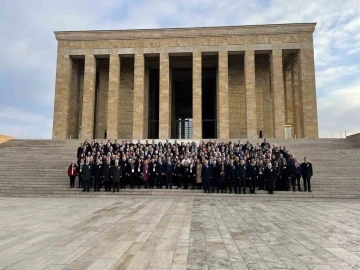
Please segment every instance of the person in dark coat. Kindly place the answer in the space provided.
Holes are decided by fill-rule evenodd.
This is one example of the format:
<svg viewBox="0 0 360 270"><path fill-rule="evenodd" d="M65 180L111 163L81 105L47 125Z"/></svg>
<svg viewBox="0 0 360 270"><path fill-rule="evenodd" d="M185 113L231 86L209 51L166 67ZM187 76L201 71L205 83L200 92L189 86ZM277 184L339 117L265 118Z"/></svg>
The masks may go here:
<svg viewBox="0 0 360 270"><path fill-rule="evenodd" d="M301 172L304 184L304 191L312 192L311 187L311 178L313 175L313 170L312 165L308 160L306 156L304 159L304 161L301 165Z"/></svg>
<svg viewBox="0 0 360 270"><path fill-rule="evenodd" d="M227 165L226 172L227 180L228 178L229 193L232 193L232 187L234 187L234 190L236 194L238 193L237 180L236 182L237 174L237 167L234 163L233 159L231 159L229 164Z"/></svg>
<svg viewBox="0 0 360 270"><path fill-rule="evenodd" d="M89 158L86 158L86 162L82 168L83 187L83 192L87 191L88 193L90 189L90 182L92 175L92 166L90 162Z"/></svg>
<svg viewBox="0 0 360 270"><path fill-rule="evenodd" d="M122 180L120 184L120 188L125 189L126 186L128 182L128 177L127 173L128 169L129 166L128 161L127 161L125 156L123 156L121 161L120 164L122 166L123 176L121 180ZM115 165L114 161L113 163L112 161L112 165Z"/></svg>
<svg viewBox="0 0 360 270"><path fill-rule="evenodd" d="M162 189L163 181L162 182L163 178L163 166L162 159L160 158L158 158L158 160L156 168L156 186L158 189Z"/></svg>
<svg viewBox="0 0 360 270"><path fill-rule="evenodd" d="M100 163L100 159L97 159L96 163L97 164L92 167L93 171L94 185L94 191L98 191L99 192L101 188L101 183L103 176L103 169L101 164Z"/></svg>
<svg viewBox="0 0 360 270"><path fill-rule="evenodd" d="M243 193L246 194L246 184L247 172L245 162L242 158L238 167L237 180L238 180L239 192L241 195L241 188L243 189Z"/></svg>
<svg viewBox="0 0 360 270"><path fill-rule="evenodd" d="M174 169L174 166L169 156L168 159L166 163L165 164L165 168L164 166L166 178L166 188L167 190L170 185L170 189L172 189L172 177Z"/></svg>
<svg viewBox="0 0 360 270"><path fill-rule="evenodd" d="M74 161L72 161L70 166L68 168L68 172L67 172L70 179L70 188L74 188L75 180L76 177L78 172L77 166L76 166Z"/></svg>
<svg viewBox="0 0 360 270"><path fill-rule="evenodd" d="M273 168L271 163L268 163L266 168L264 170L264 179L266 180L268 192L269 194L273 194L273 190L275 189L276 171Z"/></svg>
<svg viewBox="0 0 360 270"><path fill-rule="evenodd" d="M183 169L182 174L182 179L184 187L184 189L188 189L188 183L190 179L190 169L188 161L185 161L184 166L181 168Z"/></svg>
<svg viewBox="0 0 360 270"><path fill-rule="evenodd" d="M260 140L263 136L262 128L261 130L260 128L259 135Z"/></svg>
<svg viewBox="0 0 360 270"><path fill-rule="evenodd" d="M136 183L138 187L138 189L140 189L143 182L143 165L141 160L137 160L135 167L136 179Z"/></svg>
<svg viewBox="0 0 360 270"><path fill-rule="evenodd" d="M249 183L250 190L250 194L256 194L255 190L256 182L257 171L256 164L254 159L253 158L251 162L247 167L247 176Z"/></svg>
<svg viewBox="0 0 360 270"><path fill-rule="evenodd" d="M158 164L153 157L151 161L149 164L149 178L150 188L153 189L155 184L157 181L157 168Z"/></svg>
<svg viewBox="0 0 360 270"><path fill-rule="evenodd" d="M258 165L257 166L257 173L259 188L259 190L263 190L265 189L264 178L264 169L265 167L262 160L260 160Z"/></svg>
<svg viewBox="0 0 360 270"><path fill-rule="evenodd" d="M121 182L122 174L122 167L119 163L117 158L114 165L112 165L111 172L111 176L113 184L113 191L114 193L116 188L118 193L119 192L120 180Z"/></svg>
<svg viewBox="0 0 360 270"><path fill-rule="evenodd" d="M195 178L196 172L196 164L194 160L192 160L191 162L190 160L189 168L190 176L190 180L189 180L192 186L191 190L196 188L196 176Z"/></svg>
<svg viewBox="0 0 360 270"><path fill-rule="evenodd" d="M226 192L226 166L227 166L225 162L226 161L222 161L220 165L220 173L219 184L221 192L222 193Z"/></svg>
<svg viewBox="0 0 360 270"><path fill-rule="evenodd" d="M82 172L82 168L84 164L84 159L80 159L80 161L78 165L78 188L83 188L83 183Z"/></svg>
<svg viewBox="0 0 360 270"><path fill-rule="evenodd" d="M129 160L130 165L126 167L128 167L127 174L129 181L130 188L133 189L134 186L136 182L136 176L137 176L134 160Z"/></svg>
<svg viewBox="0 0 360 270"><path fill-rule="evenodd" d="M181 164L180 159L178 159L175 165L174 171L174 175L176 180L177 189L180 189L181 187L182 175L182 171L183 169Z"/></svg>
<svg viewBox="0 0 360 270"><path fill-rule="evenodd" d="M294 169L292 181L293 190L295 193L295 188L296 184L298 188L298 191L302 191L300 183L301 175L301 166L296 158L294 161Z"/></svg>
<svg viewBox="0 0 360 270"><path fill-rule="evenodd" d="M105 192L110 192L111 190L111 183L112 185L111 178L111 168L112 166L110 162L110 158L107 158L107 162L104 164L103 165L103 173L105 189Z"/></svg>
<svg viewBox="0 0 360 270"><path fill-rule="evenodd" d="M211 168L208 163L208 160L205 159L205 162L202 168L201 175L204 189L204 193L208 192L209 194L210 192L210 184L212 176L212 173Z"/></svg>
<svg viewBox="0 0 360 270"><path fill-rule="evenodd" d="M286 160L283 164L282 171L282 178L284 186L284 189L287 191L291 190L290 189L290 181L291 173L290 169L287 165L287 164Z"/></svg>
<svg viewBox="0 0 360 270"><path fill-rule="evenodd" d="M214 160L212 166L212 171L213 175L212 182L212 192L214 193L216 189L217 194L218 192L219 194L219 190L220 170L220 164L218 164L217 160Z"/></svg>

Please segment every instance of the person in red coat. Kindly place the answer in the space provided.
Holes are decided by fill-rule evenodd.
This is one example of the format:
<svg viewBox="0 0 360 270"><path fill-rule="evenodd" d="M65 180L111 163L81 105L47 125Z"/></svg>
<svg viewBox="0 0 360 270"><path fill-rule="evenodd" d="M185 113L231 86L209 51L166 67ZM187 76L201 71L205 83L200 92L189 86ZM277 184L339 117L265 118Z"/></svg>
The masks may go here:
<svg viewBox="0 0 360 270"><path fill-rule="evenodd" d="M70 178L70 188L74 188L75 179L77 175L78 171L74 161L72 161L71 164L68 169L68 175Z"/></svg>

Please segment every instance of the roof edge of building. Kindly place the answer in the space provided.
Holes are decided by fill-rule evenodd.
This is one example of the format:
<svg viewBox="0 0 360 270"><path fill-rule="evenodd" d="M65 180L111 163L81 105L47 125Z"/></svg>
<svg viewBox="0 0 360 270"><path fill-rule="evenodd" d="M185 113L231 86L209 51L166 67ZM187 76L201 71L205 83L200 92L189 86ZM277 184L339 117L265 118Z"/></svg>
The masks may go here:
<svg viewBox="0 0 360 270"><path fill-rule="evenodd" d="M211 36L243 35L266 34L283 34L308 32L313 33L315 30L316 22L312 22L308 23L297 23L275 24L249 25L224 26L200 27L174 28L140 29L108 30L95 30L73 31L54 31L55 36L58 41L63 40L87 40L136 39L161 38L175 38L188 37Z"/></svg>

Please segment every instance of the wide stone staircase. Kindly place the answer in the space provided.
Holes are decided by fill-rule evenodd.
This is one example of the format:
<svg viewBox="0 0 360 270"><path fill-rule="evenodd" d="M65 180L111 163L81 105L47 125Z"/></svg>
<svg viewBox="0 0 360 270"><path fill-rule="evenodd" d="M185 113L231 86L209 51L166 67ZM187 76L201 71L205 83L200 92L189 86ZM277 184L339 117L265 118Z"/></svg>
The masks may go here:
<svg viewBox="0 0 360 270"><path fill-rule="evenodd" d="M217 197L228 198L236 197L246 199L260 198L266 200L289 200L326 198L330 199L341 198L360 198L360 143L344 139L296 139L290 140L268 139L269 143L285 146L297 157L302 161L304 156L308 157L309 161L313 163L314 173L312 180L312 193L304 192L277 192L273 195L269 195L265 192L257 191L257 195L213 194L204 194L198 190L165 190L127 189L117 193L82 193L80 189L70 189L67 168L72 160L75 160L77 148L80 144L81 140L10 140L0 145L0 196L55 197L63 197L74 196L83 197L126 196L131 197L172 198L176 196L193 196L201 198ZM260 140L250 140L252 144ZM76 188L78 183L76 178Z"/></svg>

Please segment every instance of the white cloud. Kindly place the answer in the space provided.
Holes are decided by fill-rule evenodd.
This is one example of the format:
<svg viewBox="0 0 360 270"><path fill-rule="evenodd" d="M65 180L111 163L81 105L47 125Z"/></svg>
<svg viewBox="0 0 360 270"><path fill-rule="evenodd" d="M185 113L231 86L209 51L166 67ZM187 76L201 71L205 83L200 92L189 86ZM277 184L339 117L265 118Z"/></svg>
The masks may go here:
<svg viewBox="0 0 360 270"><path fill-rule="evenodd" d="M340 131L344 137L345 131L349 134L360 132L360 118L358 117L360 110L360 81L357 81L349 87L345 88L340 88L329 92L325 97L318 99L318 111L320 134L321 137L331 137L333 133L335 137L340 137Z"/></svg>
<svg viewBox="0 0 360 270"><path fill-rule="evenodd" d="M0 108L0 134L5 134L17 138L21 135L21 138L51 138L52 136L51 127L52 129L52 120L48 117L46 117L40 114L35 114L29 111L25 111L20 109L9 106L5 106Z"/></svg>

